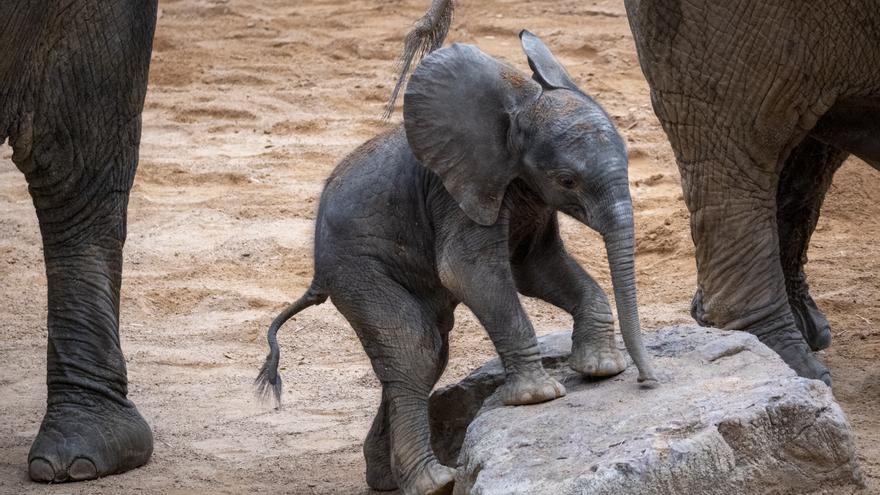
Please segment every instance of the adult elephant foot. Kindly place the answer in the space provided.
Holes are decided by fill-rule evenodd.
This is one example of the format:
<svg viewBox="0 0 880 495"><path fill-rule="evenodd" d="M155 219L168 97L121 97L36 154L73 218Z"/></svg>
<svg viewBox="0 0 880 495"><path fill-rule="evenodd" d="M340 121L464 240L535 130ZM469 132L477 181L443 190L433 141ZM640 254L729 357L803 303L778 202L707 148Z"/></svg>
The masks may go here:
<svg viewBox="0 0 880 495"><path fill-rule="evenodd" d="M794 318L785 317L760 327L747 329L752 333L763 343L775 351L799 376L820 380L831 387L832 383L830 374L825 366L816 358L807 342L806 336L796 322L799 314L793 308ZM711 322L707 321L703 304L703 293L699 288L695 294L692 302L691 313L696 322L703 326L714 326ZM813 307L818 315L824 320L824 316L815 307L813 302ZM827 329L827 320L825 324Z"/></svg>
<svg viewBox="0 0 880 495"><path fill-rule="evenodd" d="M782 324L772 324L756 329L750 329L751 333L755 334L763 343L772 349L800 376L823 381L828 386L832 385L831 376L827 369L816 357L808 346L800 331L790 318L784 318Z"/></svg>
<svg viewBox="0 0 880 495"><path fill-rule="evenodd" d="M96 400L86 405L62 403L49 405L38 434L31 448L28 459L30 476L33 481L52 483L87 480L127 471L145 464L150 458L153 448L153 439L151 429L133 405L121 405L114 402Z"/></svg>

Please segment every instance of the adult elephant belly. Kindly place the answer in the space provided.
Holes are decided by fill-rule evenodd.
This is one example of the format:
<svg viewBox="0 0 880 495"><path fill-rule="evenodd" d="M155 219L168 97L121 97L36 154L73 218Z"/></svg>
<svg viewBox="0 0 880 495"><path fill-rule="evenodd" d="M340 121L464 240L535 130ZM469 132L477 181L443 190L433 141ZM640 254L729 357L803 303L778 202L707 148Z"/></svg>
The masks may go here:
<svg viewBox="0 0 880 495"><path fill-rule="evenodd" d="M837 102L819 121L811 133L817 140L844 150L857 156L880 171L880 98L853 98Z"/></svg>

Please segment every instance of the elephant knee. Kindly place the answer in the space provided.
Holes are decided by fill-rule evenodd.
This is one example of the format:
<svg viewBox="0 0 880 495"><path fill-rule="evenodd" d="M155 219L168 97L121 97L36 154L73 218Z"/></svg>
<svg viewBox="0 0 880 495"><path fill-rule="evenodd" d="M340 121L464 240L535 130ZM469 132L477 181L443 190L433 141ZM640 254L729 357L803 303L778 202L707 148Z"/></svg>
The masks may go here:
<svg viewBox="0 0 880 495"><path fill-rule="evenodd" d="M14 132L10 133L10 143L13 149L12 160L25 176L32 174L36 167L34 162L31 158L33 153L33 145L34 131L33 126L34 116L33 112L26 112L20 116L18 123L14 128Z"/></svg>

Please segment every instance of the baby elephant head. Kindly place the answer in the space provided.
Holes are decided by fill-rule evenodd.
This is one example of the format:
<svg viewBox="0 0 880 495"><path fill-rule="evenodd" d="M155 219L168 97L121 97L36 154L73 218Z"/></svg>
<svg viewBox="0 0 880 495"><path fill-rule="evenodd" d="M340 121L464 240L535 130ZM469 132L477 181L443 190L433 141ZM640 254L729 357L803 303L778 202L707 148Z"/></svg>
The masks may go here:
<svg viewBox="0 0 880 495"><path fill-rule="evenodd" d="M628 350L639 370L640 382L655 382L641 339L635 289L633 219L627 172L628 161L624 142L601 107L574 84L563 67L539 38L524 30L519 36L533 73L531 78L485 54L474 46L458 44L435 51L425 58L412 75L404 99L404 123L408 141L416 157L440 177L445 187L471 220L483 225L495 224L508 185L515 179L523 180L544 203L575 218L602 234L606 245L622 333Z"/></svg>

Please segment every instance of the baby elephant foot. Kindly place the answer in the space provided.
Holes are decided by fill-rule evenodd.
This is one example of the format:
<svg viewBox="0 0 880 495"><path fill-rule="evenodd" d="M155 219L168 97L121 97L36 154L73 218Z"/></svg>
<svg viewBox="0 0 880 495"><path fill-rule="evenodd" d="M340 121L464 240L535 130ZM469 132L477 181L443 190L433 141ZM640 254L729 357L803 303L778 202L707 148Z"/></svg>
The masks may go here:
<svg viewBox="0 0 880 495"><path fill-rule="evenodd" d="M364 443L364 450L366 469L366 480L369 487L374 490L379 491L389 491L398 489L398 485L393 473L391 465L389 435L386 429L380 435L372 430Z"/></svg>
<svg viewBox="0 0 880 495"><path fill-rule="evenodd" d="M398 489L398 485L391 471L390 465L370 465L368 460L366 472L366 478L367 484L372 490L379 491L390 491Z"/></svg>
<svg viewBox="0 0 880 495"><path fill-rule="evenodd" d="M539 403L549 401L564 396L566 391L563 385L548 375L544 369L540 368L539 370L530 372L509 373L504 384L500 388L500 395L502 402L506 405L522 405Z"/></svg>
<svg viewBox="0 0 880 495"><path fill-rule="evenodd" d="M402 490L404 495L448 495L452 493L456 473L455 469L444 466L435 460L428 463L415 477L413 483Z"/></svg>
<svg viewBox="0 0 880 495"><path fill-rule="evenodd" d="M50 405L28 456L29 474L32 480L40 482L60 482L88 480L133 469L147 463L153 448L152 434L148 425L133 406L127 407L105 401L88 406L69 404Z"/></svg>
<svg viewBox="0 0 880 495"><path fill-rule="evenodd" d="M572 369L588 377L607 377L616 375L624 371L626 367L626 362L624 357L620 351L614 347L604 346L599 347L588 345L580 345L574 344L572 353L569 359L569 364Z"/></svg>

